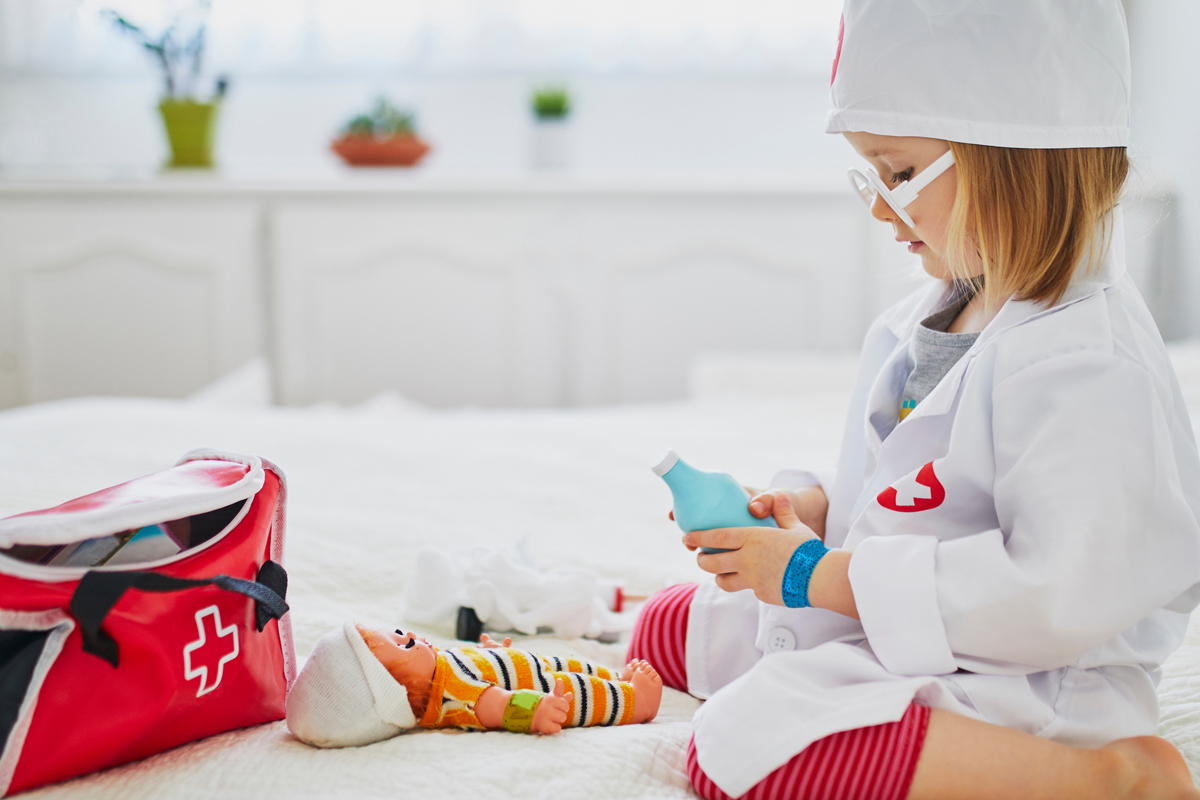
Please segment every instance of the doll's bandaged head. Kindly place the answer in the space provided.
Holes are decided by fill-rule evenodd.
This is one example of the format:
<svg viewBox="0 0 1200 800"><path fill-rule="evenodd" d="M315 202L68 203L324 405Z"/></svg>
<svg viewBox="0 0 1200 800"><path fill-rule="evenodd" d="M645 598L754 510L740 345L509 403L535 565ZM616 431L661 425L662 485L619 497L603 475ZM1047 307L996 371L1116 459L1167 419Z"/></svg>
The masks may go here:
<svg viewBox="0 0 1200 800"><path fill-rule="evenodd" d="M320 640L300 673L287 697L286 714L288 727L297 738L317 747L341 747L365 745L395 736L416 724L405 687L394 678L372 653L353 623L347 621L340 629L329 633Z"/></svg>

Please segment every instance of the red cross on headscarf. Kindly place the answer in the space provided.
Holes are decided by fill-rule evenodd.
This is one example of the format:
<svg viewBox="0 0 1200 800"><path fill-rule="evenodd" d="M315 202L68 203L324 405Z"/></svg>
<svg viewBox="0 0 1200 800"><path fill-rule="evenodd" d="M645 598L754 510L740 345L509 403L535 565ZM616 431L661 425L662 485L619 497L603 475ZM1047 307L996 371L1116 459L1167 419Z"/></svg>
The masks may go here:
<svg viewBox="0 0 1200 800"><path fill-rule="evenodd" d="M831 86L836 78L842 47L844 32L844 14L840 18L839 25L838 43L834 61L833 62L831 78Z"/></svg>

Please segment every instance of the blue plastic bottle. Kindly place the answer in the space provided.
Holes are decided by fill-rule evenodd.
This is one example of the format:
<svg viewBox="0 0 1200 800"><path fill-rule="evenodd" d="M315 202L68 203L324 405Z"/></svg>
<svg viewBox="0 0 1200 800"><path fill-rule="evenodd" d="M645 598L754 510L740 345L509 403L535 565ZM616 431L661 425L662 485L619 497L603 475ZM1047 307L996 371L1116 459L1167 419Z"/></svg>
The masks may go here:
<svg viewBox="0 0 1200 800"><path fill-rule="evenodd" d="M680 459L675 451L671 450L651 469L666 482L673 495L675 521L684 532L722 528L759 526L764 527L778 527L772 517L760 519L753 516L748 509L749 494L730 474L698 470ZM704 547L706 553L727 552L723 549Z"/></svg>

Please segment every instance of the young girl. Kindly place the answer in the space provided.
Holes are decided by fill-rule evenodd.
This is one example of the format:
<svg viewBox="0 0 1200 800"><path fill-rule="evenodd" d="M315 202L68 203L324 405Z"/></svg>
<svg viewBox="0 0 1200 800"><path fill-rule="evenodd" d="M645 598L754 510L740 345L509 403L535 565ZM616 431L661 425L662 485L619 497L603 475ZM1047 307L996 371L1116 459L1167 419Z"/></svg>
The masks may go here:
<svg viewBox="0 0 1200 800"><path fill-rule="evenodd" d="M1120 0L910 0L846 0L828 124L878 171L854 176L855 186L936 281L879 317L866 336L836 477L786 471L749 502L755 516L773 514L780 526L692 532L684 543L733 551L697 556L715 583L671 588L649 600L635 629L629 656L651 660L668 685L708 699L697 715L688 765L692 784L703 798L1013 798L1198 797L1181 756L1155 732L1160 665L1179 644L1200 592L1200 459L1180 391L1154 323L1126 272L1119 197L1127 170L1129 59Z"/></svg>

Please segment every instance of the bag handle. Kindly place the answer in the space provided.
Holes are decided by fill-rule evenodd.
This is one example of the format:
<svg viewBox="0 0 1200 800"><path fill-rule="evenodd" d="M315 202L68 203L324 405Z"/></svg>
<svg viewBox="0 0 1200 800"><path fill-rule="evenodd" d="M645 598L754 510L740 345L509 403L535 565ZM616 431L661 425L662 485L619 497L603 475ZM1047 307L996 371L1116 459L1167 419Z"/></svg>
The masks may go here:
<svg viewBox="0 0 1200 800"><path fill-rule="evenodd" d="M71 612L80 625L84 651L100 657L116 668L119 662L119 645L101 627L107 615L128 589L133 588L148 592L164 593L211 585L242 595L255 601L256 628L260 633L271 619L279 620L290 609L286 602L287 574L283 567L268 559L258 571L256 581L238 579L223 574L203 579L187 579L168 576L149 571L88 571L81 580L72 596L69 606Z"/></svg>

